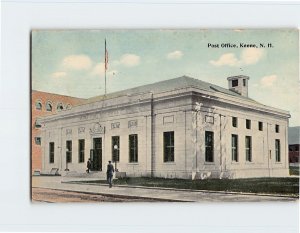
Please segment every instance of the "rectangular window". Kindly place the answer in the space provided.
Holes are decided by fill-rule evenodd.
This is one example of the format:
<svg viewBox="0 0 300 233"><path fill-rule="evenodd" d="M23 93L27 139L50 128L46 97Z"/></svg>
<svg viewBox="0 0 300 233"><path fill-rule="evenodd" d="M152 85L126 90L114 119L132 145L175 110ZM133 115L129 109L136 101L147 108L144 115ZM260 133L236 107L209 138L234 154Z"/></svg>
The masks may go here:
<svg viewBox="0 0 300 233"><path fill-rule="evenodd" d="M49 145L49 161L50 163L54 163L54 142L50 142Z"/></svg>
<svg viewBox="0 0 300 233"><path fill-rule="evenodd" d="M276 162L280 162L281 161L280 148L280 141L281 140L277 139L275 141L275 150Z"/></svg>
<svg viewBox="0 0 300 233"><path fill-rule="evenodd" d="M246 86L246 79L243 79L243 86Z"/></svg>
<svg viewBox="0 0 300 233"><path fill-rule="evenodd" d="M245 141L246 157L246 161L251 162L252 160L252 140L251 136L247 136L245 137Z"/></svg>
<svg viewBox="0 0 300 233"><path fill-rule="evenodd" d="M232 161L238 162L238 135L234 135L233 133L232 138Z"/></svg>
<svg viewBox="0 0 300 233"><path fill-rule="evenodd" d="M119 156L120 150L120 143L119 145L120 137L118 136L112 136L112 161L115 162L119 162L120 160Z"/></svg>
<svg viewBox="0 0 300 233"><path fill-rule="evenodd" d="M234 79L233 81L232 79L232 87L234 87L238 86L238 79Z"/></svg>
<svg viewBox="0 0 300 233"><path fill-rule="evenodd" d="M232 117L232 125L233 127L237 127L238 122L237 117Z"/></svg>
<svg viewBox="0 0 300 233"><path fill-rule="evenodd" d="M137 134L131 134L133 135L129 135L129 162L138 162L138 138Z"/></svg>
<svg viewBox="0 0 300 233"><path fill-rule="evenodd" d="M35 137L35 144L37 145L41 145L41 137Z"/></svg>
<svg viewBox="0 0 300 233"><path fill-rule="evenodd" d="M246 120L246 127L247 129L251 129L251 120L247 119Z"/></svg>
<svg viewBox="0 0 300 233"><path fill-rule="evenodd" d="M172 132L164 132L164 162L174 162L174 131L170 131Z"/></svg>
<svg viewBox="0 0 300 233"><path fill-rule="evenodd" d="M276 124L275 127L275 132L278 133L279 133L279 125Z"/></svg>
<svg viewBox="0 0 300 233"><path fill-rule="evenodd" d="M259 131L263 131L263 122L258 122L258 125Z"/></svg>
<svg viewBox="0 0 300 233"><path fill-rule="evenodd" d="M66 141L66 159L67 163L71 163L72 161L72 141L68 140L70 141Z"/></svg>
<svg viewBox="0 0 300 233"><path fill-rule="evenodd" d="M79 146L78 153L79 163L83 163L84 162L85 152L84 154L85 150L85 140L83 139L81 139L77 142L79 142Z"/></svg>
<svg viewBox="0 0 300 233"><path fill-rule="evenodd" d="M208 162L213 162L214 148L214 133L210 131L205 131L205 161Z"/></svg>

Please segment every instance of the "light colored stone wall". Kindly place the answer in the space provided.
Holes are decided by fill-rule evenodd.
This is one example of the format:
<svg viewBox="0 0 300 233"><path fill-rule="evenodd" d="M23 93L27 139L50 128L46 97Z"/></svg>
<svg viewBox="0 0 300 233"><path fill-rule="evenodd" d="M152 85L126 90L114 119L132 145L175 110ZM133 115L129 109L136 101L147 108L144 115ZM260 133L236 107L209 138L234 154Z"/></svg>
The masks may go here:
<svg viewBox="0 0 300 233"><path fill-rule="evenodd" d="M201 179L208 178L237 178L271 176L288 176L287 117L240 105L236 102L222 101L218 98L205 98L185 90L179 90L155 95L150 93L132 96L124 96L75 107L68 113L63 113L44 119L42 148L44 148L43 155L43 171L48 172L53 168L59 168L62 173L66 167L66 140L72 140L72 163L67 164L70 172L84 173L86 169L86 162L90 156L90 151L93 147L93 138L102 137L102 170L106 171L107 160L112 160L112 149L111 140L112 136L120 136L120 160L117 164L118 171L125 172L127 176L149 176L171 178ZM175 140L175 162L164 162L163 133L174 130ZM205 162L205 131L214 131L214 157L213 162ZM130 134L138 134L138 163L129 163L129 153L128 142ZM238 163L231 160L231 134L237 134L239 139L238 154ZM252 161L247 163L245 152L245 136L252 136ZM85 139L85 160L82 164L78 162L78 139ZM279 139L281 144L281 162L275 162L275 139ZM54 164L49 164L49 145L51 141L55 142L55 160ZM238 117L238 128L232 127L232 117ZM97 123L104 131L91 133ZM246 119L251 120L251 129L246 129ZM263 122L263 131L258 130L258 121ZM278 123L281 132L275 133L275 127ZM130 121L136 122L132 127L128 126ZM120 127L111 127L117 122ZM196 103L201 105L196 111Z"/></svg>

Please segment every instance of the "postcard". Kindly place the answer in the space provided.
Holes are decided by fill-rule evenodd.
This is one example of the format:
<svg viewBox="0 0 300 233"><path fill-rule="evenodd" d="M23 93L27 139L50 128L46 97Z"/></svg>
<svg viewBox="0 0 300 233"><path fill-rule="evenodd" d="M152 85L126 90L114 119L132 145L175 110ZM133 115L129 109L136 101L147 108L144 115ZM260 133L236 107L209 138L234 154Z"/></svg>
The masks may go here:
<svg viewBox="0 0 300 233"><path fill-rule="evenodd" d="M32 202L203 202L294 201L299 199L299 128L300 123L299 96L299 36L297 29L201 29L165 30L32 30L31 37L31 139Z"/></svg>

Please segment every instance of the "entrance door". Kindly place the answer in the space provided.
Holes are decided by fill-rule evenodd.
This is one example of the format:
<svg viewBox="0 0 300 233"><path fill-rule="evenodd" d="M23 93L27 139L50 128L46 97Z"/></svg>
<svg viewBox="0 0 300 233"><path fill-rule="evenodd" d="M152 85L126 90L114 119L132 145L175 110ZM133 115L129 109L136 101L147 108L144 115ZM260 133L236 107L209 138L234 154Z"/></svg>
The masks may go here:
<svg viewBox="0 0 300 233"><path fill-rule="evenodd" d="M93 147L94 149L93 158L91 158L92 162L92 165L91 170L98 171L102 171L102 138L94 138L93 141Z"/></svg>

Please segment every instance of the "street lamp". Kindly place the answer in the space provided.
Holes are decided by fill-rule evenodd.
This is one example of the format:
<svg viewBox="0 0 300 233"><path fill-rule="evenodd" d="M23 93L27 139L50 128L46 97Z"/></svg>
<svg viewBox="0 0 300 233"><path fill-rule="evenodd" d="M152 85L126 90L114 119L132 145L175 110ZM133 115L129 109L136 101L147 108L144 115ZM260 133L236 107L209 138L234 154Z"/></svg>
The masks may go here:
<svg viewBox="0 0 300 233"><path fill-rule="evenodd" d="M113 149L114 147L114 157L115 167L115 171L117 171L117 159L118 149L118 145L114 145Z"/></svg>

